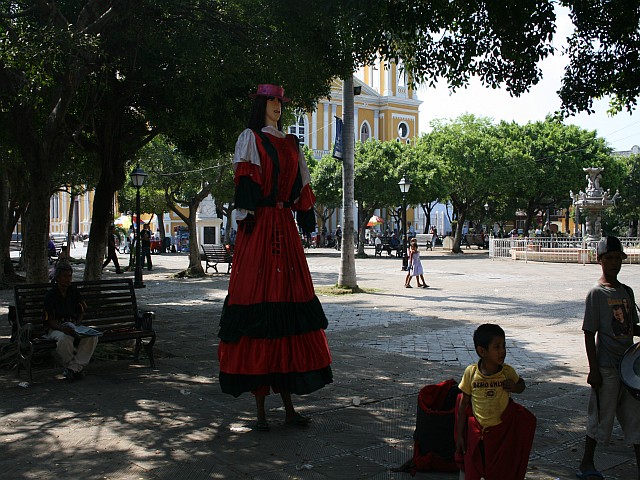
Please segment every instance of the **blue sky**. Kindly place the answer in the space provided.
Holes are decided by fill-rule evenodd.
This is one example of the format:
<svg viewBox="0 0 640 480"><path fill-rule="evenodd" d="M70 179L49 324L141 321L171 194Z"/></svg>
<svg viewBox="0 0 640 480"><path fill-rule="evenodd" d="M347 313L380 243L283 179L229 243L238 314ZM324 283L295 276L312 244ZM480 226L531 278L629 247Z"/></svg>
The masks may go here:
<svg viewBox="0 0 640 480"><path fill-rule="evenodd" d="M506 90L483 87L479 81L472 79L469 87L451 94L445 82L440 82L436 88L421 87L418 91L419 98L424 102L420 107L419 125L422 133L430 130L429 123L434 119L453 119L464 113L470 113L491 118L497 123L501 120L512 121L522 124L532 121L543 120L547 114L552 113L560 107L560 101L557 95L566 61L561 52L561 47L573 28L566 11L558 10L558 30L554 38L554 44L557 50L554 56L540 63L543 73L543 79L527 93L518 98L510 97ZM565 119L565 123L574 124L589 130L596 130L599 136L605 138L613 150L630 150L633 145L640 145L640 110L631 115L624 111L612 117L607 114L608 100L604 99L593 104L596 113L589 115L585 113Z"/></svg>

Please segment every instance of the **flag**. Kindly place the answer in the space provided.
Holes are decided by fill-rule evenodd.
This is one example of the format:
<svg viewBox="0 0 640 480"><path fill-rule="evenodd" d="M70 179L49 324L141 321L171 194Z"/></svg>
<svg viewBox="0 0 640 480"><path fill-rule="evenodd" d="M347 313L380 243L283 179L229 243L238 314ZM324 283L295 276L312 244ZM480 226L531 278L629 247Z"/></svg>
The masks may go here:
<svg viewBox="0 0 640 480"><path fill-rule="evenodd" d="M343 121L338 117L334 117L336 120L336 128L334 146L332 156L338 160L342 160L342 137Z"/></svg>

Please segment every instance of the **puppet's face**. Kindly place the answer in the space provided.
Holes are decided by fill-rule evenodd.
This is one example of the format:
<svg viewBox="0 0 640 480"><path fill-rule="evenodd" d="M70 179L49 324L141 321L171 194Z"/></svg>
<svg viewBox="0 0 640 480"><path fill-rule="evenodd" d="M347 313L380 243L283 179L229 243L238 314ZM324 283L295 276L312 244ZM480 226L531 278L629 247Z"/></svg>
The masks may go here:
<svg viewBox="0 0 640 480"><path fill-rule="evenodd" d="M274 97L268 97L266 104L265 119L265 125L269 125L277 127L277 123L281 116L282 112L282 107L279 99Z"/></svg>

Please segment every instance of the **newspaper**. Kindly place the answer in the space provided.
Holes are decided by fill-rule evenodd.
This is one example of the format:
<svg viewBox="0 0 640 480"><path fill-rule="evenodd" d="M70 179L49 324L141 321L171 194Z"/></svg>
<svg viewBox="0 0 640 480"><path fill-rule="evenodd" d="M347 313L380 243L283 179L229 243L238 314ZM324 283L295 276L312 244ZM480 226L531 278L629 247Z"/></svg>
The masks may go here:
<svg viewBox="0 0 640 480"><path fill-rule="evenodd" d="M87 326L81 325L77 325L71 322L66 322L62 325L68 326L74 329L76 333L82 336L102 336L103 332Z"/></svg>

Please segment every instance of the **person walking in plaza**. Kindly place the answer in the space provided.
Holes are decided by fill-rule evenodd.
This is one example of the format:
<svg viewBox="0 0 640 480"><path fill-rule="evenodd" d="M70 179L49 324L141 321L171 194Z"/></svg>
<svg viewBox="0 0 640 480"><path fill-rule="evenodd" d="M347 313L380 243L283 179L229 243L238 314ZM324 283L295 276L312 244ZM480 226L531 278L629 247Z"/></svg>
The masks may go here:
<svg viewBox="0 0 640 480"><path fill-rule="evenodd" d="M141 244L142 266L144 267L146 261L147 270L152 270L151 249L151 232L149 224L144 224L143 229L140 233L141 240Z"/></svg>
<svg viewBox="0 0 640 480"><path fill-rule="evenodd" d="M123 272L120 267L119 262L117 255L117 235L115 226L111 226L110 233L108 237L107 252L107 257L105 261L102 266L102 270L112 261L116 269L116 274L122 274Z"/></svg>
<svg viewBox="0 0 640 480"><path fill-rule="evenodd" d="M336 244L336 248L337 250L341 250L342 238L342 229L340 225L337 225L336 232L335 230Z"/></svg>
<svg viewBox="0 0 640 480"><path fill-rule="evenodd" d="M633 345L633 335L640 336L640 331L633 290L619 281L617 277L621 269L623 259L627 258L619 239L614 236L608 236L601 239L597 246L597 259L601 266L602 272L597 283L587 294L582 328L584 332L586 353L589 366L587 382L591 387L587 416L587 429L584 453L576 475L579 479L592 480L602 479L603 475L595 468L594 457L596 448L599 443L607 444L610 440L613 428L614 418L617 418L623 430L626 442L633 446L638 466L638 479L640 479L640 405L627 390L620 379L617 368L626 350Z"/></svg>
<svg viewBox="0 0 640 480"><path fill-rule="evenodd" d="M46 337L57 341L56 350L64 368L63 374L66 380L70 382L82 377L84 367L89 363L98 341L98 336L80 336L76 331L73 325L81 325L86 305L82 298L80 293L75 285L71 285L73 272L71 265L66 262L61 262L56 265L55 272L55 284L46 294L44 298L43 323L48 332Z"/></svg>
<svg viewBox="0 0 640 480"><path fill-rule="evenodd" d="M315 229L314 195L310 188L310 177L303 153L295 136L283 133L281 120L283 103L288 102L282 87L262 83L256 92L248 128L241 133L237 141L233 161L236 189L235 195L236 217L238 224L232 271L220 321L218 355L220 372L219 379L222 392L237 396L249 391L255 396L257 415L256 429L264 432L270 430L265 407L266 396L272 391L280 394L285 410L285 424L306 426L311 420L295 411L291 394L304 395L317 390L332 382L331 357L325 331L329 323L315 294L310 273L292 213L296 213L297 223L305 233Z"/></svg>
<svg viewBox="0 0 640 480"><path fill-rule="evenodd" d="M405 288L412 288L410 284L412 276L416 278L418 288L429 288L424 279L423 273L423 267L420 259L420 255L418 247L417 241L414 237L410 242L409 253L408 269L405 281Z"/></svg>
<svg viewBox="0 0 640 480"><path fill-rule="evenodd" d="M476 329L473 336L474 345L477 353L480 358L478 362L468 366L459 385L461 392L456 409L456 425L455 429L456 445L456 462L463 468L466 480L479 480L483 478L487 480L524 480L536 427L536 419L533 414L510 398L511 393L522 393L526 387L524 381L511 366L505 363L506 351L505 332L500 326L493 324L483 324Z"/></svg>

